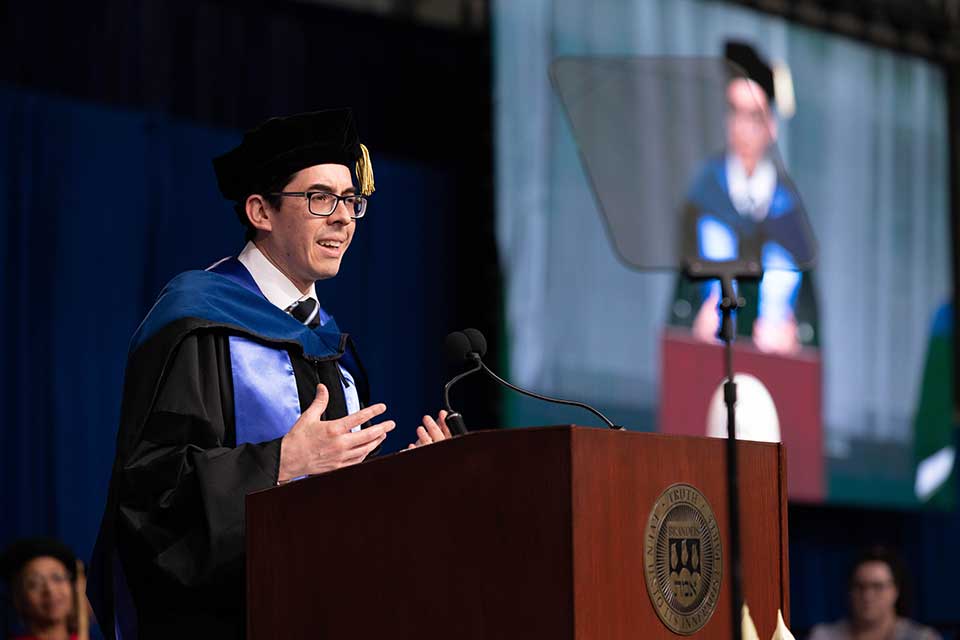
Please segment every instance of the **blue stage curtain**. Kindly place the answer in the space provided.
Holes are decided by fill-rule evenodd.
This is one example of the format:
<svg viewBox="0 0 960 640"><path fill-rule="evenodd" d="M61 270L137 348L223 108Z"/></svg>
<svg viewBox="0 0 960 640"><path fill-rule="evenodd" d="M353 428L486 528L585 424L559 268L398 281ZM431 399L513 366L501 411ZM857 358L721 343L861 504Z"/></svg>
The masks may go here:
<svg viewBox="0 0 960 640"><path fill-rule="evenodd" d="M421 414L438 410L442 367L441 346L446 332L472 324L492 335L499 318L499 288L491 219L489 53L486 33L438 29L379 15L290 0L251 3L228 0L97 0L79 4L37 0L0 6L0 115L0 205L4 233L0 243L0 331L0 547L19 535L46 533L62 536L83 558L89 558L108 478L127 341L162 285L182 269L201 267L241 247L242 233L228 204L217 194L209 159L238 141L237 131L270 116L348 105L356 111L361 136L372 151L378 189L339 276L318 288L321 299L361 348L376 397L399 423L386 448L406 446ZM478 380L456 400L474 427L498 425L497 386ZM468 284L458 296L456 281Z"/></svg>
<svg viewBox="0 0 960 640"><path fill-rule="evenodd" d="M55 534L72 546L83 560L89 557L102 514L114 448L128 340L165 283L179 271L203 267L243 247L243 231L228 202L219 195L210 159L239 142L239 132L199 125L157 114L101 106L0 87L0 139L7 141L0 157L0 199L4 234L0 238L0 364L0 547L20 535ZM447 171L383 157L371 146L378 187L337 278L317 285L321 302L356 339L371 377L374 399L388 404L388 416L399 421L388 442L387 451L407 446L422 414L439 410L442 367L440 348L448 323L444 305L447 224L450 180Z"/></svg>

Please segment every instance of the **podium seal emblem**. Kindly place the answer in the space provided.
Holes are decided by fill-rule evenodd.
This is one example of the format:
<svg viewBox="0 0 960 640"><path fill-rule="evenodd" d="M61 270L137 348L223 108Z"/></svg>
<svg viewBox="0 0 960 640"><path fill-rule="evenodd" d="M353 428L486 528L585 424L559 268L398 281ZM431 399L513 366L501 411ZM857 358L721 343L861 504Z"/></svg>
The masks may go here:
<svg viewBox="0 0 960 640"><path fill-rule="evenodd" d="M677 483L670 486L659 496L650 514L644 536L644 571L647 590L656 611L662 622L674 633L691 636L707 624L716 609L722 577L722 551L718 525L711 507L702 493L690 484Z"/></svg>

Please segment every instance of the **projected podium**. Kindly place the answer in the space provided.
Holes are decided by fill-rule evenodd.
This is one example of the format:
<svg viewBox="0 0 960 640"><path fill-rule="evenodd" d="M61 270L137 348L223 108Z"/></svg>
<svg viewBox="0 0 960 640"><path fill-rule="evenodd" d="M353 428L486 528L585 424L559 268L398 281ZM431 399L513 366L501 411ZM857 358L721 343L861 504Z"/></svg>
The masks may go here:
<svg viewBox="0 0 960 640"><path fill-rule="evenodd" d="M791 356L765 354L745 341L734 345L734 361L737 372L753 375L767 387L778 414L782 440L789 454L789 493L792 500L807 502L823 502L826 494L826 472L824 467L821 386L822 365L818 349L809 349ZM661 370L659 430L663 433L682 435L707 435L709 404L724 378L723 346L700 342L683 329L666 329L661 340ZM741 400L749 404L749 399L742 393Z"/></svg>
<svg viewBox="0 0 960 640"><path fill-rule="evenodd" d="M570 427L552 427L475 433L249 495L247 499L248 638L257 638L577 639L676 638L678 633L704 638L728 638L731 631L724 450L723 440ZM780 444L739 442L744 592L761 637L771 637L778 608L789 616L785 455Z"/></svg>

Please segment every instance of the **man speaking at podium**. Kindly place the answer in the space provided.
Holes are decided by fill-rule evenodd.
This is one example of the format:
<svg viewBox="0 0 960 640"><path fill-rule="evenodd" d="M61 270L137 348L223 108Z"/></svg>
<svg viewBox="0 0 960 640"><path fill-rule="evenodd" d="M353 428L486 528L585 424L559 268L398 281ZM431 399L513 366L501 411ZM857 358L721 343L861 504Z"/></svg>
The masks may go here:
<svg viewBox="0 0 960 640"><path fill-rule="evenodd" d="M246 228L248 242L238 256L224 259L205 270L182 273L166 286L131 341L115 459L108 500L94 556L90 596L106 636L124 638L243 637L245 580L244 499L248 493L360 462L375 452L395 425L392 421L373 422L387 407L371 403L364 369L351 340L318 303L314 282L335 276L375 187L369 153L359 141L351 111L343 109L275 118L246 133L240 146L213 160L219 186ZM437 420L425 418L416 446L449 437L442 411Z"/></svg>
<svg viewBox="0 0 960 640"><path fill-rule="evenodd" d="M687 195L683 233L685 255L713 261L744 259L752 254L758 256L766 271L759 283L738 282L738 290L748 305L736 311L737 336L752 337L754 345L764 352L791 355L806 347L819 347L816 299L810 273L802 273L799 266L811 259L813 250L800 198L775 150L778 102L774 69L747 43L731 41L725 45L725 59L745 75L733 74L727 81L726 150L704 162ZM670 317L671 325L690 327L694 338L714 343L720 323L720 287L717 281L704 284L683 278L679 281Z"/></svg>

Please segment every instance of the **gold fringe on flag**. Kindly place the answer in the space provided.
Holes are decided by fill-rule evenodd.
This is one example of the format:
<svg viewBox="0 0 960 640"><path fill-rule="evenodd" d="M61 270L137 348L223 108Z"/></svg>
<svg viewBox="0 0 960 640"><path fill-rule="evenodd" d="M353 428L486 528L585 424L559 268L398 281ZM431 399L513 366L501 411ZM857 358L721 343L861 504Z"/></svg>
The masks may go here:
<svg viewBox="0 0 960 640"><path fill-rule="evenodd" d="M794 636L786 626L782 615L782 611L778 609L778 615L777 626L773 635L772 640L795 640Z"/></svg>
<svg viewBox="0 0 960 640"><path fill-rule="evenodd" d="M758 632L750 615L748 606L744 603L741 610L741 636L742 640L759 640Z"/></svg>

